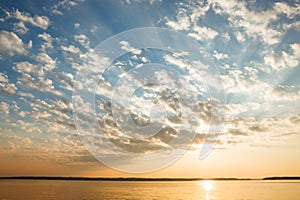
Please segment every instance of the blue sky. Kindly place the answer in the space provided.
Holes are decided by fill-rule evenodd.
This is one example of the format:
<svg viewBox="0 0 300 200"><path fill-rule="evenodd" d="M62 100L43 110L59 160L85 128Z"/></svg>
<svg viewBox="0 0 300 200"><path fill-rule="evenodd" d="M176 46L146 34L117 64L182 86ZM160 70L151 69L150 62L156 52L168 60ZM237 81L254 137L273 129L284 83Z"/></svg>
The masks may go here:
<svg viewBox="0 0 300 200"><path fill-rule="evenodd" d="M6 163L1 169L2 175L15 174L9 169L11 165L20 174L30 174L30 170L18 168L17 163L26 160L34 166L44 165L36 160L43 160L50 165L61 170L61 174L66 174L69 166L77 166L73 174L82 173L86 171L93 175L106 175L98 170L103 168L85 149L77 133L73 116L72 94L77 72L87 61L94 48L106 39L117 34L134 28L149 27L167 28L181 33L200 45L214 62L219 71L219 77L222 81L226 97L224 129L216 148L216 154L223 155L227 149L256 149L267 157L286 150L290 156L284 156L271 160L268 164L273 165L280 160L286 164L283 168L292 173L300 173L296 168L300 169L299 151L300 109L300 60L300 6L298 1L238 1L234 0L224 1L215 0L203 1L126 0L128 1L63 0L61 1L1 1L0 8L0 160ZM132 69L136 66L153 62L167 65L176 71L181 69L188 70L191 66L184 61L183 57L171 53L144 49L140 52L131 44L125 41L119 44L129 53L115 61L109 69L96 96L100 121L110 115L105 105L113 81L108 78L117 78L120 71L114 71L115 67ZM210 122L205 120L205 109L209 109L208 97L204 95L198 114L195 118L196 124L192 132L198 138L187 152L192 155L199 150ZM185 79L195 79L196 74L187 73ZM147 102L147 98L136 104L137 108ZM192 104L181 107L183 111L191 108ZM191 176L199 176L195 168ZM162 137L156 144L164 145ZM176 114L176 110L170 108L168 112ZM294 161L297 163L294 168L289 167ZM176 177L171 167L169 174ZM105 124L114 131L114 126ZM164 99L164 105L171 105ZM123 133L117 130L117 137ZM114 141L123 146L122 141ZM125 149L131 149L130 143ZM123 78L123 85L128 83ZM142 95L137 93L136 99ZM40 174L48 172L40 170ZM150 140L145 142L152 145Z"/></svg>

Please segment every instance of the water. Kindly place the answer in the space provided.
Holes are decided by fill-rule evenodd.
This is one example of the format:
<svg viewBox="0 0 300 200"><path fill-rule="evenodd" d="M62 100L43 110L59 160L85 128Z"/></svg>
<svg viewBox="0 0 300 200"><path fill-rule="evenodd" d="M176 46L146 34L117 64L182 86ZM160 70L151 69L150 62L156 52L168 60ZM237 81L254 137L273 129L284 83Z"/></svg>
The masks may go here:
<svg viewBox="0 0 300 200"><path fill-rule="evenodd" d="M123 181L119 182L115 181L67 181L45 180L0 180L0 199L27 199L31 200L40 199L48 200L55 199L72 199L77 200L102 199L107 200L111 199L116 200L141 200L139 199L148 200L214 200L281 200L285 199L292 200L300 200L300 181L199 181L165 182L131 182Z"/></svg>

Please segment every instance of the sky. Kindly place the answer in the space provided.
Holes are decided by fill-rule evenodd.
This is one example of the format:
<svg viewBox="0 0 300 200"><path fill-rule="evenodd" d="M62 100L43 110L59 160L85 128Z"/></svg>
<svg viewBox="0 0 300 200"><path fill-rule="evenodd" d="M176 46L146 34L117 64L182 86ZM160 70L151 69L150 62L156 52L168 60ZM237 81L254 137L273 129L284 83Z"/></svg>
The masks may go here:
<svg viewBox="0 0 300 200"><path fill-rule="evenodd" d="M269 1L255 0L247 1L227 0L190 1L140 0L112 0L8 1L0 0L0 176L38 175L49 176L145 177L252 177L300 175L300 46L300 1ZM201 149L208 144L209 152L200 160Z"/></svg>

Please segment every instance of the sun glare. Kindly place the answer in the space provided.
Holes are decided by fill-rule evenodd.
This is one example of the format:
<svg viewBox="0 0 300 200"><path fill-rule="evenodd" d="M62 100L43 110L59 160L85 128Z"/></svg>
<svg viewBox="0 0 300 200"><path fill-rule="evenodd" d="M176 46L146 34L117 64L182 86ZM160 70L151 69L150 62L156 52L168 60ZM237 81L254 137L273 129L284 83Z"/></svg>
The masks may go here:
<svg viewBox="0 0 300 200"><path fill-rule="evenodd" d="M207 192L213 189L213 182L211 181L205 181L201 182L201 185L206 192Z"/></svg>

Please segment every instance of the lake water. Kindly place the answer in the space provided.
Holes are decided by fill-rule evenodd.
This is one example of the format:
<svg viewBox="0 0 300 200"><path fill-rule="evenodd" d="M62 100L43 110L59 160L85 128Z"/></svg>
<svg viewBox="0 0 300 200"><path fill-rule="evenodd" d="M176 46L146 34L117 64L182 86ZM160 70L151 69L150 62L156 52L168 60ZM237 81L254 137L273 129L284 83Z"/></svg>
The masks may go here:
<svg viewBox="0 0 300 200"><path fill-rule="evenodd" d="M196 181L164 182L153 182L101 181L67 181L45 180L0 180L0 199L26 199L30 200L41 199L45 200L56 199L62 199L87 200L91 199L118 200L129 200L133 199L138 200L200 200L284 200L300 200L300 181Z"/></svg>

